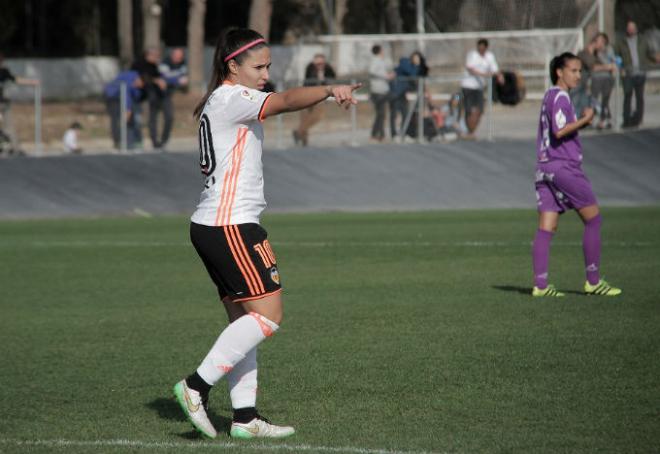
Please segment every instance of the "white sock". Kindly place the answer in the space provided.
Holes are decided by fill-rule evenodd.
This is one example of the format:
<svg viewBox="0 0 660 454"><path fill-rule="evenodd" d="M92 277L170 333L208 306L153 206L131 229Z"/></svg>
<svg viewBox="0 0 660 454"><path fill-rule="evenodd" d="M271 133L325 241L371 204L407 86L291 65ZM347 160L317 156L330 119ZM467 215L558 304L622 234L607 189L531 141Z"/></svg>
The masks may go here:
<svg viewBox="0 0 660 454"><path fill-rule="evenodd" d="M250 312L236 320L224 329L207 355L197 370L197 372L203 380L212 385L218 381L244 359L247 353L254 348L267 337L271 335L280 327L270 320L254 312Z"/></svg>
<svg viewBox="0 0 660 454"><path fill-rule="evenodd" d="M227 374L228 385L233 409L256 407L257 385L257 346L247 353L244 359L234 366L233 370Z"/></svg>

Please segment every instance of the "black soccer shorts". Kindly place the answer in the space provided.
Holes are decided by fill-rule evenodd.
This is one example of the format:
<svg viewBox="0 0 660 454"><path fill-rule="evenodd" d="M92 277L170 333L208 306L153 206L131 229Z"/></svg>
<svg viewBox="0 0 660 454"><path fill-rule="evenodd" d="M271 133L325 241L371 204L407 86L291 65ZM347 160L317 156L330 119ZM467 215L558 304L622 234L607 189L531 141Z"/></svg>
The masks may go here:
<svg viewBox="0 0 660 454"><path fill-rule="evenodd" d="M192 243L203 262L211 278L217 287L221 299L228 297L234 302L241 302L255 300L281 291L280 279L273 251L267 239L267 232L260 225L253 223L224 226L208 226L191 223L190 232Z"/></svg>

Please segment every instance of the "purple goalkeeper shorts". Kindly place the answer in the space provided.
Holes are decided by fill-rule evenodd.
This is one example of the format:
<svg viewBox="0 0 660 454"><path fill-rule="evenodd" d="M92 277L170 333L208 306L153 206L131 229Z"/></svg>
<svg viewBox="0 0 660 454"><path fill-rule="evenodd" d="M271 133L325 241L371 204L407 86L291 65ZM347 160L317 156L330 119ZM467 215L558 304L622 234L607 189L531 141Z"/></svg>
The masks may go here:
<svg viewBox="0 0 660 454"><path fill-rule="evenodd" d="M567 161L554 161L550 162L537 164L535 184L538 212L557 212L562 213L567 210L574 209L578 210L587 206L596 205L597 201L590 182L582 170L580 164Z"/></svg>

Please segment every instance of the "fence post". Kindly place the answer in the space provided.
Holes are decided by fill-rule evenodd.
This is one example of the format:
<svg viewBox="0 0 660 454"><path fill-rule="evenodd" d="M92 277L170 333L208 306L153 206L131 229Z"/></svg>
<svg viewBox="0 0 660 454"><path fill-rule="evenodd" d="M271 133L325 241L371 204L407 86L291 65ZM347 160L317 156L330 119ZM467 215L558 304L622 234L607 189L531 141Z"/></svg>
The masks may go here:
<svg viewBox="0 0 660 454"><path fill-rule="evenodd" d="M120 150L123 154L127 152L127 111L126 107L127 97L127 86L125 82L120 82L120 117L119 121L120 129Z"/></svg>
<svg viewBox="0 0 660 454"><path fill-rule="evenodd" d="M35 93L34 92L35 112L35 152L38 156L43 152L42 145L42 93L41 84L39 80L34 87Z"/></svg>
<svg viewBox="0 0 660 454"><path fill-rule="evenodd" d="M351 104L350 111L351 109L351 140L350 145L355 147L359 145L357 138L357 107L355 104ZM351 85L356 85L356 80L351 78Z"/></svg>
<svg viewBox="0 0 660 454"><path fill-rule="evenodd" d="M493 141L493 112L492 114L493 108L493 86L492 77L488 77L487 103L487 122L488 130L487 141Z"/></svg>
<svg viewBox="0 0 660 454"><path fill-rule="evenodd" d="M620 86L621 82L620 71L618 66L614 72L615 79L614 82L614 111L611 119L614 123L614 131L619 132L621 128L621 121L619 116L620 112Z"/></svg>
<svg viewBox="0 0 660 454"><path fill-rule="evenodd" d="M423 129L424 123L424 95L425 81L424 77L418 77L417 103L417 143L423 143L424 137L424 133Z"/></svg>
<svg viewBox="0 0 660 454"><path fill-rule="evenodd" d="M279 150L284 148L283 141L283 132L284 128L283 123L283 115L277 115L276 118L277 125L276 140L276 146ZM276 91L278 92L282 92L284 88L283 85L283 81L278 81Z"/></svg>

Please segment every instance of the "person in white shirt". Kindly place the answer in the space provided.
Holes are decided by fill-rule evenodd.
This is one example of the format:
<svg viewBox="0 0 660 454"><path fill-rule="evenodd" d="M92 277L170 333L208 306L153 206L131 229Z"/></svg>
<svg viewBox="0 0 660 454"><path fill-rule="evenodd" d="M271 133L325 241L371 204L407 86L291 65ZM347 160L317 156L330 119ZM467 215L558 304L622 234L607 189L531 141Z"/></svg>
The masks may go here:
<svg viewBox="0 0 660 454"><path fill-rule="evenodd" d="M371 133L371 139L380 142L384 140L385 133L384 130L385 110L389 99L390 82L394 77L393 66L391 60L385 56L381 45L374 45L372 48L372 57L369 69L371 98L375 111L375 116Z"/></svg>
<svg viewBox="0 0 660 454"><path fill-rule="evenodd" d="M488 40L482 38L477 41L477 49L470 51L467 55L465 67L465 72L461 84L463 99L463 105L465 112L465 119L468 131L466 138L474 138L474 133L478 126L484 107L484 91L487 86L487 79L493 76L497 76L497 82L501 84L505 82L493 53L487 50L489 45Z"/></svg>
<svg viewBox="0 0 660 454"><path fill-rule="evenodd" d="M79 144L79 135L82 125L78 122L73 122L70 126L65 132L62 139L65 150L70 153L82 153L82 149Z"/></svg>
<svg viewBox="0 0 660 454"><path fill-rule="evenodd" d="M233 438L286 437L295 433L293 427L273 425L259 415L256 409L257 375L256 349L259 344L278 330L283 314L280 279L275 257L265 231L259 224L259 217L266 205L263 188L262 145L264 135L261 123L265 118L281 113L303 110L332 96L338 104L346 109L357 103L352 93L362 85L320 85L289 89L281 93L261 92L268 80L271 57L269 46L259 33L247 29L232 29L222 37L215 51L213 73L208 91L194 111L199 121L199 161L204 180L201 199L191 219L191 240L217 289L230 321L197 369L174 386L174 394L185 415L197 430L207 437L216 438L217 432L207 415L209 390L223 377L227 378L234 413L230 433Z"/></svg>

